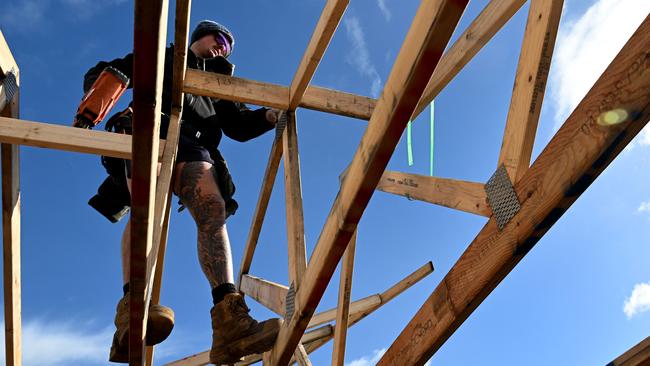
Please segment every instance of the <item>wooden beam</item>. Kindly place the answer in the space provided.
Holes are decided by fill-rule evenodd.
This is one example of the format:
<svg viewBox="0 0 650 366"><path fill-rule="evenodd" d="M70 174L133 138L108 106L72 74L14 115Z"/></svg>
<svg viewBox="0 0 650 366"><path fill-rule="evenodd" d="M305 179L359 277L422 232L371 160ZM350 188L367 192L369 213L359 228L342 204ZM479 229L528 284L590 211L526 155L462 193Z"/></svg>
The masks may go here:
<svg viewBox="0 0 650 366"><path fill-rule="evenodd" d="M355 252L357 236L357 232L355 231L345 252L342 259L336 318L336 325L334 337L334 342L332 354L332 366L343 366L344 362L346 342L348 323L350 311L350 304L351 294Z"/></svg>
<svg viewBox="0 0 650 366"><path fill-rule="evenodd" d="M102 131L87 130L71 127L4 117L0 117L0 142L5 143L85 153L115 157L125 159L131 159L132 143L132 136ZM165 141L161 139L161 148L165 146Z"/></svg>
<svg viewBox="0 0 650 366"><path fill-rule="evenodd" d="M527 0L491 0L465 31L448 50L440 61L429 82L413 114L411 121L415 119L462 69L503 26L522 6Z"/></svg>
<svg viewBox="0 0 650 366"><path fill-rule="evenodd" d="M285 310L285 302L288 290L286 286L257 277L246 274L241 276L240 287L240 291L252 298L277 314L284 316Z"/></svg>
<svg viewBox="0 0 650 366"><path fill-rule="evenodd" d="M2 143L0 147L2 182L2 224L3 258L4 313L5 343L5 365L18 366L22 364L21 290L20 243L21 214L20 181L20 157L18 145ZM0 110L0 115L18 118L19 114L19 92L15 92L11 101ZM8 48L4 52L2 44L4 40L0 31L0 58L7 57Z"/></svg>
<svg viewBox="0 0 650 366"><path fill-rule="evenodd" d="M647 123L650 116L650 61L650 16L646 18L639 28L570 116L515 187L522 209L499 231L495 219L491 218L474 240L388 350L377 365L390 365L399 364L422 365L430 358L552 226L631 140Z"/></svg>
<svg viewBox="0 0 650 366"><path fill-rule="evenodd" d="M266 212L276 177L282 153L282 148L281 135L276 134L271 150L265 171L256 207L253 216L251 225L243 253L238 278L238 284L241 288L242 276L250 271L253 257L259 237Z"/></svg>
<svg viewBox="0 0 650 366"><path fill-rule="evenodd" d="M417 99L422 93L466 5L467 0L425 0L421 4L384 89L371 118L368 128L352 161L347 177L343 183L319 238L303 281L296 294L296 310L291 318L283 324L271 355L272 365L286 365L306 328L357 225L362 214L415 107Z"/></svg>
<svg viewBox="0 0 650 366"><path fill-rule="evenodd" d="M290 107L288 101L290 92L288 87L208 72L191 69L187 70L184 87L184 92L216 98L236 101L286 110ZM369 120L376 102L374 99L324 88L309 86L306 91L299 106L310 109L356 118Z"/></svg>
<svg viewBox="0 0 650 366"><path fill-rule="evenodd" d="M297 130L296 116L295 112L288 111L287 114L287 123L283 135L284 168L286 206L286 216L288 247L288 256L289 280L294 286L294 288L299 288L307 266L304 230L304 223L301 182Z"/></svg>
<svg viewBox="0 0 650 366"><path fill-rule="evenodd" d="M487 217L491 216L492 212L487 202L484 184L480 183L457 180L390 171L386 171L382 176L377 186L377 190L402 196L411 199L419 200L467 212Z"/></svg>
<svg viewBox="0 0 650 366"><path fill-rule="evenodd" d="M639 366L648 365L650 362L650 337L648 337L611 362L606 365L608 366Z"/></svg>
<svg viewBox="0 0 650 366"><path fill-rule="evenodd" d="M299 366L312 366L312 364L304 347L301 342L299 343L294 353L294 358Z"/></svg>
<svg viewBox="0 0 650 366"><path fill-rule="evenodd" d="M382 297L378 294L374 294L353 302L349 306L349 311L351 317L355 314L366 312L382 303ZM338 307L337 307L316 314L312 317L307 327L308 328L312 328L325 323L332 321L336 319L337 311Z"/></svg>
<svg viewBox="0 0 650 366"><path fill-rule="evenodd" d="M309 43L290 86L288 110L293 111L297 108L318 66L349 3L349 0L328 0L322 12Z"/></svg>
<svg viewBox="0 0 650 366"><path fill-rule="evenodd" d="M5 38L1 30L0 31L0 79L4 78L8 72L13 72L16 78L18 86L20 85L19 80L19 69L11 51Z"/></svg>
<svg viewBox="0 0 650 366"><path fill-rule="evenodd" d="M517 182L529 167L537 127L545 92L549 71L563 4L564 0L531 0L531 2L512 94L498 165L504 165L512 182Z"/></svg>
<svg viewBox="0 0 650 366"><path fill-rule="evenodd" d="M148 263L148 273L155 272L149 286L152 286L152 295L151 300L152 304L159 304L166 247L168 235L168 228L170 216L171 195L173 190L172 184L180 132L180 118L183 108L183 94L182 89L186 66L187 56L187 41L189 30L189 20L191 0L176 0L174 53L172 83L172 103L171 116L166 138L168 142L163 149L163 156L156 188L153 242L153 247L151 253L151 259ZM153 365L153 347L147 347L146 365Z"/></svg>
<svg viewBox="0 0 650 366"><path fill-rule="evenodd" d="M150 294L149 280L151 275L151 267L147 261L156 259L149 256L152 248L154 222L157 163L156 158L159 154L159 135L161 112L161 100L164 65L164 47L167 25L168 0L150 1L136 0L135 4L133 86L133 155L131 227L129 325L129 365L141 365L145 363L144 339Z"/></svg>

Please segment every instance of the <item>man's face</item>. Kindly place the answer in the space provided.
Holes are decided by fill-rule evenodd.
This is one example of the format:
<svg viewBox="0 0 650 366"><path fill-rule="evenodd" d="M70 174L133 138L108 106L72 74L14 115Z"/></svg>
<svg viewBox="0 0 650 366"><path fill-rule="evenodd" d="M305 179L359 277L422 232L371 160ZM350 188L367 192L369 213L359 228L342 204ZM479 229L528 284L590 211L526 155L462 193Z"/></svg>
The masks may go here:
<svg viewBox="0 0 650 366"><path fill-rule="evenodd" d="M227 45L223 44L222 38L215 33L211 34L208 34L194 42L191 46L192 51L198 56L204 58L213 58L217 56L221 56L226 57Z"/></svg>

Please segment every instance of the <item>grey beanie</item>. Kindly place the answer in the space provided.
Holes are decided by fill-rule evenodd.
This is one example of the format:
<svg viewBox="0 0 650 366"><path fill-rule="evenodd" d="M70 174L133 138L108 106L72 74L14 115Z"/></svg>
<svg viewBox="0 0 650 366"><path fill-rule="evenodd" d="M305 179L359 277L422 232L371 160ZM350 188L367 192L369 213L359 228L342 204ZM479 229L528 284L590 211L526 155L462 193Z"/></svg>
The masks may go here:
<svg viewBox="0 0 650 366"><path fill-rule="evenodd" d="M193 31L191 35L190 41L190 45L204 36L208 34L215 33L219 32L225 36L229 40L230 44L230 50L225 57L228 57L231 53L234 48L235 40L234 42L234 37L230 31L224 26L216 22L209 20L202 20L196 27Z"/></svg>

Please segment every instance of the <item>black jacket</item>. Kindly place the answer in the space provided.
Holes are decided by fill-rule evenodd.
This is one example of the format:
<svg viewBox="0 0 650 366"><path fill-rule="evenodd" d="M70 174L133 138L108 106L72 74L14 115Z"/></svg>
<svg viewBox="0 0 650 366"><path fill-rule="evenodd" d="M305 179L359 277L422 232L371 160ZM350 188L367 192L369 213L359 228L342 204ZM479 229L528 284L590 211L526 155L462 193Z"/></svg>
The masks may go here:
<svg viewBox="0 0 650 366"><path fill-rule="evenodd" d="M237 141L246 141L259 136L272 129L274 125L266 120L266 108L262 108L252 111L242 103L216 99L204 96L196 96L185 92L182 119L183 126L181 131L190 136L196 136L196 131L201 132L200 143L209 148L217 148L223 134ZM115 59L109 62L102 61L88 71L84 78L84 92L87 92L104 68L111 66L119 70L132 80L133 70L133 54L131 53L122 58ZM222 56L211 59L203 59L196 56L189 48L187 54L187 68L201 70L223 74L232 75L235 66ZM173 46L169 46L165 53L165 61L161 112L169 116L171 109L171 98L173 74ZM161 126L161 135L166 136L166 126ZM132 87L131 82L128 87Z"/></svg>

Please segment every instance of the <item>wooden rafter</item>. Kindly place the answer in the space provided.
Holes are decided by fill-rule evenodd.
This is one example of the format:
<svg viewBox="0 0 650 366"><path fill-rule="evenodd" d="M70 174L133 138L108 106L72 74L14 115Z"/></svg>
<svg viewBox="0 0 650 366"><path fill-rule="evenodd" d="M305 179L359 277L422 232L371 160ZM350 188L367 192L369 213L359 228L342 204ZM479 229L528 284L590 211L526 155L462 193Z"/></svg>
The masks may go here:
<svg viewBox="0 0 650 366"><path fill-rule="evenodd" d="M384 89L371 118L367 130L353 159L347 176L335 201L319 238L301 286L297 289L295 313L282 327L271 355L272 365L286 365L299 341L345 249L403 131L415 107L417 96L421 95L464 9L468 1L441 1L432 0L422 2Z"/></svg>
<svg viewBox="0 0 650 366"><path fill-rule="evenodd" d="M4 316L5 352L5 365L18 366L22 364L21 290L21 269L20 265L21 251L20 232L21 218L20 178L20 162L19 145L3 143L0 146L2 182L2 224L3 258ZM19 118L20 75L19 70L2 32L0 30L0 83L2 103L0 107L0 116ZM16 89L11 99L7 100L9 91L5 91L5 82L8 78L15 78Z"/></svg>
<svg viewBox="0 0 650 366"><path fill-rule="evenodd" d="M285 110L289 108L288 100L290 91L288 87L267 83L191 69L187 70L184 87L184 92L216 98L231 100ZM308 86L305 92L299 106L310 109L356 118L368 120L373 112L376 103L375 99L334 90L313 86Z"/></svg>
<svg viewBox="0 0 650 366"><path fill-rule="evenodd" d="M650 337L648 337L628 350L623 354L611 362L606 365L608 366L642 366L650 364Z"/></svg>
<svg viewBox="0 0 650 366"><path fill-rule="evenodd" d="M355 301L349 304L349 312L351 316L369 311L382 303L382 297L378 294L374 294ZM337 307L315 314L311 319L307 327L307 329L315 327L335 320L338 312L339 307Z"/></svg>
<svg viewBox="0 0 650 366"><path fill-rule="evenodd" d="M182 88L187 60L187 41L189 30L189 21L191 0L176 0L174 56L172 90L172 105L170 121L167 133L167 143L164 148L161 167L156 187L153 245L151 253L151 259L148 263L148 274L153 268L154 274L150 281L152 288L151 304L159 304L166 247L168 235L168 228L170 217L170 211L173 175L180 133L180 119L183 108L183 95ZM147 347L146 364L153 365L153 359L154 347Z"/></svg>
<svg viewBox="0 0 650 366"><path fill-rule="evenodd" d="M289 95L288 110L294 111L299 105L308 85L311 80L338 25L348 5L349 0L328 0L322 12L306 50L295 74L289 89Z"/></svg>
<svg viewBox="0 0 650 366"><path fill-rule="evenodd" d="M440 61L429 82L413 114L411 121L415 119L431 102L440 92L464 67L522 6L527 0L491 0L483 10L457 40L448 50Z"/></svg>
<svg viewBox="0 0 650 366"><path fill-rule="evenodd" d="M132 145L132 136L101 131L88 130L46 123L37 122L5 117L0 117L0 142L13 144L75 152L94 154L127 159L131 159ZM161 148L164 147L165 141L161 139Z"/></svg>
<svg viewBox="0 0 650 366"><path fill-rule="evenodd" d="M332 366L343 366L344 362L347 333L350 310L350 306L352 283L357 233L355 232L344 254L342 259L339 288L339 292L336 317L336 325L334 337L334 342L332 354Z"/></svg>
<svg viewBox="0 0 650 366"><path fill-rule="evenodd" d="M527 22L513 89L498 165L504 165L512 181L517 182L529 167L533 146L548 76L563 4L564 0L531 0Z"/></svg>
<svg viewBox="0 0 650 366"><path fill-rule="evenodd" d="M159 154L159 135L161 112L161 101L164 66L164 47L167 23L168 0L149 1L135 0L133 87L133 160L131 212L130 292L129 311L129 365L141 365L145 363L144 336L146 332L146 321L151 289L148 285L152 269L148 262L156 260L150 256L153 245L153 237L157 164L156 158Z"/></svg>
<svg viewBox="0 0 650 366"><path fill-rule="evenodd" d="M287 286L282 285L260 278L246 274L241 276L240 287L240 291L276 313L283 316L285 312L285 302L288 290Z"/></svg>
<svg viewBox="0 0 650 366"><path fill-rule="evenodd" d="M644 21L522 178L514 187L522 209L499 231L494 218L489 221L394 342L377 365L422 365L430 358L525 255L644 126L650 117L650 56L650 16Z"/></svg>
<svg viewBox="0 0 650 366"><path fill-rule="evenodd" d="M480 183L457 180L390 171L386 171L382 176L377 186L377 190L402 196L411 199L419 200L455 209L483 216L489 217L492 213L487 201L484 184Z"/></svg>

